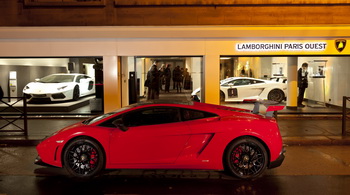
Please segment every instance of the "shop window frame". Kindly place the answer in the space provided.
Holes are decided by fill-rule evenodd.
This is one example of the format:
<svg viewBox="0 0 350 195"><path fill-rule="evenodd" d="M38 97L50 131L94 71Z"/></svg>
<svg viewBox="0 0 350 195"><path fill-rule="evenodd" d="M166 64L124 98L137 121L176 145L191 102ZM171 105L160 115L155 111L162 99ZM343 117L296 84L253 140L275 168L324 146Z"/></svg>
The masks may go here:
<svg viewBox="0 0 350 195"><path fill-rule="evenodd" d="M25 6L44 7L50 6L54 7L67 6L80 6L84 7L88 6L97 7L104 7L106 4L105 0L84 1L78 0L69 0L71 1L64 0L50 1L48 0L47 2L43 1L31 0L24 0L24 4Z"/></svg>
<svg viewBox="0 0 350 195"><path fill-rule="evenodd" d="M350 0L322 0L324 1L316 0L296 0L292 1L288 0L271 0L267 2L263 0L254 0L249 1L245 0L238 0L234 1L228 0L189 0L185 1L163 0L114 0L114 5L117 7L128 7L151 6L258 6L256 5L263 6L290 6L294 5L315 6L344 5L350 5Z"/></svg>

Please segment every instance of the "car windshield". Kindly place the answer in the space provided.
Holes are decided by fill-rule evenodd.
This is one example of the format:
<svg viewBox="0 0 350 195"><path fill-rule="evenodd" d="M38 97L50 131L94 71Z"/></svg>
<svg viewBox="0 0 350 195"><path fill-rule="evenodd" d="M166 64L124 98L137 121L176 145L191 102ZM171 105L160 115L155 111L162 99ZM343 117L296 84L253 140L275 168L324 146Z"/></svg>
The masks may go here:
<svg viewBox="0 0 350 195"><path fill-rule="evenodd" d="M44 77L39 80L38 82L47 83L58 83L73 82L74 80L75 75L50 75L45 77Z"/></svg>
<svg viewBox="0 0 350 195"><path fill-rule="evenodd" d="M135 107L135 106L130 105L132 106L127 106L119 109L115 111L101 115L87 119L88 120L83 121L83 124L88 125L92 124L108 117L115 114L129 109Z"/></svg>

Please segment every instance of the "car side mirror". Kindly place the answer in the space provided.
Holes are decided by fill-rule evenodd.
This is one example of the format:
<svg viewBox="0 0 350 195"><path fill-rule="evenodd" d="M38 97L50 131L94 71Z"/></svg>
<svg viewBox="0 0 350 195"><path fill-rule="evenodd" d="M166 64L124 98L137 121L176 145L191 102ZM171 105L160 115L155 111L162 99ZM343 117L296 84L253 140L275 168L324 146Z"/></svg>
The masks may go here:
<svg viewBox="0 0 350 195"><path fill-rule="evenodd" d="M128 130L128 126L127 128L123 123L122 119L116 119L118 120L114 120L112 123L113 125L123 131L127 131Z"/></svg>
<svg viewBox="0 0 350 195"><path fill-rule="evenodd" d="M36 83L37 82L41 80L38 78L35 79Z"/></svg>
<svg viewBox="0 0 350 195"><path fill-rule="evenodd" d="M228 85L229 87L233 87L235 85L233 83L229 83Z"/></svg>

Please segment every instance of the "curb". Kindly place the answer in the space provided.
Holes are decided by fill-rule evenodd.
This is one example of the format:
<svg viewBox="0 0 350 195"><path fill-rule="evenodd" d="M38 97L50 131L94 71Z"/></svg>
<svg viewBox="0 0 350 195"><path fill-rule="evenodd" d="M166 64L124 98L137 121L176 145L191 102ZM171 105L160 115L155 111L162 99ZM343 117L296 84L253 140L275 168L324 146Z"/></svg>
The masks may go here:
<svg viewBox="0 0 350 195"><path fill-rule="evenodd" d="M7 137L0 137L0 147L7 146L35 146L39 144L45 137L46 136L11 136Z"/></svg>
<svg viewBox="0 0 350 195"><path fill-rule="evenodd" d="M350 137L340 136L304 136L300 137L282 137L284 145L285 144L291 146L296 146L315 145L350 145Z"/></svg>
<svg viewBox="0 0 350 195"><path fill-rule="evenodd" d="M36 146L42 141L40 140L1 140L0 143L0 147L15 146Z"/></svg>

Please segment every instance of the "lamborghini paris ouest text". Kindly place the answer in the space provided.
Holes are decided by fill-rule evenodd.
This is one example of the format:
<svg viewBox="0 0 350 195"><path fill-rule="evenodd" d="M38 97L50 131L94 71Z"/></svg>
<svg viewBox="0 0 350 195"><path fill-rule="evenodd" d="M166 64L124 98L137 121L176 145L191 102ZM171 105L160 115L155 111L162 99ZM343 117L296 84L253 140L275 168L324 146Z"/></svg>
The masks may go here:
<svg viewBox="0 0 350 195"><path fill-rule="evenodd" d="M268 107L266 116L249 110L195 102L185 103L176 103L146 102L131 105L109 113L85 120L65 128L55 133L41 142L37 147L38 156L35 161L37 165L63 167L74 177L86 179L100 175L103 169L173 169L222 170L241 179L251 179L261 176L266 169L280 166L284 159L284 149L279 129L275 119L271 113L283 109L283 106L272 106Z"/></svg>

